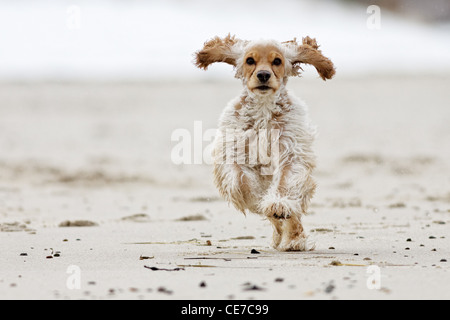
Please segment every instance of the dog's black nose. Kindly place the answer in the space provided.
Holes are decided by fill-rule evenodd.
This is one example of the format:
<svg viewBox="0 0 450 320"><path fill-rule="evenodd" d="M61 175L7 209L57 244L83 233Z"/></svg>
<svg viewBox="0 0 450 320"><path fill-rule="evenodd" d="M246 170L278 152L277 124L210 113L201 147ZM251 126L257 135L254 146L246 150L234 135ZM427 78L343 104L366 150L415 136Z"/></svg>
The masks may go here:
<svg viewBox="0 0 450 320"><path fill-rule="evenodd" d="M271 73L269 71L265 71L263 70L264 71L259 71L257 74L257 78L259 79L261 83L266 83L270 78L271 77Z"/></svg>

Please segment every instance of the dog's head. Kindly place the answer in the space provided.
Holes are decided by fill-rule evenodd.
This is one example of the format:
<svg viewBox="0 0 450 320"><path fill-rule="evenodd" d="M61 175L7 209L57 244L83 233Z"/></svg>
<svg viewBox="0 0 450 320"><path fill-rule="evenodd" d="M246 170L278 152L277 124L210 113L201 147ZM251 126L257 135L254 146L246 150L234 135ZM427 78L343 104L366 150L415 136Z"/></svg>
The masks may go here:
<svg viewBox="0 0 450 320"><path fill-rule="evenodd" d="M281 43L274 41L246 41L234 38L236 37L229 35L222 39L217 37L205 43L204 48L196 53L194 62L197 67L206 70L210 64L218 62L223 62L234 66L236 70L236 77L242 79L244 83L251 92L263 95L276 93L282 85L286 83L289 76L299 76L301 69L301 64L309 64L314 66L323 80L331 79L335 73L335 69L333 63L322 54L316 41L308 37L304 38L301 44L297 43L296 39Z"/></svg>

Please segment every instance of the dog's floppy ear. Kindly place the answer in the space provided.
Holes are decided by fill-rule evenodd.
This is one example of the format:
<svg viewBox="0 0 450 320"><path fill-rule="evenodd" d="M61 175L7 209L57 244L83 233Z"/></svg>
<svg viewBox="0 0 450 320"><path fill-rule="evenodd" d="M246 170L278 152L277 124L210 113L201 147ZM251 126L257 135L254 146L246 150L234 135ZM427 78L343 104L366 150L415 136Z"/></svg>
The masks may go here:
<svg viewBox="0 0 450 320"><path fill-rule="evenodd" d="M195 57L194 64L199 68L206 70L210 64L218 62L223 62L231 65L236 67L238 59L242 53L242 46L243 40L237 39L229 34L228 36L222 39L218 37L216 37L206 42L203 49L195 53Z"/></svg>
<svg viewBox="0 0 450 320"><path fill-rule="evenodd" d="M295 76L299 75L301 70L300 64L309 64L314 66L319 74L323 80L331 79L335 74L335 69L333 64L330 59L324 56L320 50L318 45L315 39L308 37L302 39L302 43L300 46L295 39L291 41L285 42L283 44L287 50L287 55L292 67L291 73L287 75Z"/></svg>

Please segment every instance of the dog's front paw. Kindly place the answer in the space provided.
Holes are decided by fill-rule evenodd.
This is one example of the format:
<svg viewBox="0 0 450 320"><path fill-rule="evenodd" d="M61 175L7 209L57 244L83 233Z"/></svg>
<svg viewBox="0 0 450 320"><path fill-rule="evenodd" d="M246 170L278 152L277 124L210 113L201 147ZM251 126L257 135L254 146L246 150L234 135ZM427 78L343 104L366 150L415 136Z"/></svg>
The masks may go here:
<svg viewBox="0 0 450 320"><path fill-rule="evenodd" d="M272 198L266 197L262 202L260 206L262 212L266 217L274 219L290 219L292 215L292 210L281 200L283 199L277 198Z"/></svg>
<svg viewBox="0 0 450 320"><path fill-rule="evenodd" d="M309 239L303 235L300 236L294 239L288 239L290 238L285 239L278 245L277 250L286 252L289 251L311 251L315 250L315 243L311 241L307 240Z"/></svg>
<svg viewBox="0 0 450 320"><path fill-rule="evenodd" d="M293 215L297 214L301 214L301 209L299 201L293 200L286 197L266 196L263 200L260 205L260 210L265 216L269 218L280 219L290 219Z"/></svg>
<svg viewBox="0 0 450 320"><path fill-rule="evenodd" d="M291 217L291 213L287 207L282 203L280 202L276 202L271 205L266 213L266 216L275 218L276 219L290 219Z"/></svg>

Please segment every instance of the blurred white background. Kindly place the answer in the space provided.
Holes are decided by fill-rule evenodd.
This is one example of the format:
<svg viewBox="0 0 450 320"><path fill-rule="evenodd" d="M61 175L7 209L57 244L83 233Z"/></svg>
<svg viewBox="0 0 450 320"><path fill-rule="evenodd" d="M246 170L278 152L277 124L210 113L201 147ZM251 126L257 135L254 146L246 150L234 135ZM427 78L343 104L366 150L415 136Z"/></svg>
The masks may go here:
<svg viewBox="0 0 450 320"><path fill-rule="evenodd" d="M434 21L432 16L420 17L410 13L425 12L424 8L417 10L418 1L403 1L397 11L388 10L381 4L380 29L368 28L367 23L371 16L367 9L370 3L366 1L310 0L285 0L249 1L235 0L222 1L192 0L188 1L174 0L155 1L132 0L0 0L0 80L91 79L97 80L120 79L160 80L164 79L229 77L232 72L229 66L214 66L216 72L206 73L196 69L192 66L193 53L201 47L205 40L217 35L235 34L242 39L272 38L283 41L308 35L317 38L325 54L333 59L338 69L338 75L397 74L447 74L450 70L450 25L443 13L447 14L448 6L446 1L435 0L426 2L439 16L439 21ZM306 76L316 76L315 72L306 72Z"/></svg>

